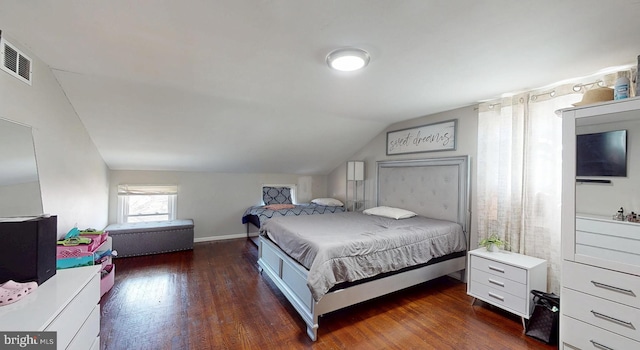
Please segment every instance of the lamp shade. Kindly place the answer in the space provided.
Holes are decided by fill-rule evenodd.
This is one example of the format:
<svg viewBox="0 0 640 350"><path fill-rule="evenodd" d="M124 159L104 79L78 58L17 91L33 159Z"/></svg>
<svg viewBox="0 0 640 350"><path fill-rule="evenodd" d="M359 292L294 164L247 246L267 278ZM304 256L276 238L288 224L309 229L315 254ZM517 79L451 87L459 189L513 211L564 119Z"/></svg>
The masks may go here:
<svg viewBox="0 0 640 350"><path fill-rule="evenodd" d="M364 161L350 161L348 162L347 163L347 180L356 181L360 181L364 180Z"/></svg>

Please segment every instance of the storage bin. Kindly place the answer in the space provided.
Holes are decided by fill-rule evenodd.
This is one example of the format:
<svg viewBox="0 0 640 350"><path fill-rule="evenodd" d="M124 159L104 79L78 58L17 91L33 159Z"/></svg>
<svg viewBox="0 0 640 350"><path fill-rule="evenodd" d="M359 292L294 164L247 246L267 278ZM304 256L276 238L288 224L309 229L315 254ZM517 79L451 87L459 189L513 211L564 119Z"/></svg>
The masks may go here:
<svg viewBox="0 0 640 350"><path fill-rule="evenodd" d="M100 283L101 297L113 287L115 279L115 265L110 265L112 266L111 271L106 275L101 278Z"/></svg>
<svg viewBox="0 0 640 350"><path fill-rule="evenodd" d="M80 255L71 257L58 258L56 261L56 269L64 269L78 267L86 266L90 266L94 265L94 257L93 253L89 253L85 252L84 255Z"/></svg>
<svg viewBox="0 0 640 350"><path fill-rule="evenodd" d="M66 258L70 257L79 256L83 253L91 253L95 251L102 243L99 237L96 239L91 238L92 240L90 244L81 244L73 246L66 246L58 244L56 247L57 253L56 252L57 257L62 258Z"/></svg>
<svg viewBox="0 0 640 350"><path fill-rule="evenodd" d="M95 243L96 241L98 245L99 245L106 241L108 236L108 232L100 231L91 231L93 232L85 231L80 231L80 235L81 237L85 237L92 238Z"/></svg>

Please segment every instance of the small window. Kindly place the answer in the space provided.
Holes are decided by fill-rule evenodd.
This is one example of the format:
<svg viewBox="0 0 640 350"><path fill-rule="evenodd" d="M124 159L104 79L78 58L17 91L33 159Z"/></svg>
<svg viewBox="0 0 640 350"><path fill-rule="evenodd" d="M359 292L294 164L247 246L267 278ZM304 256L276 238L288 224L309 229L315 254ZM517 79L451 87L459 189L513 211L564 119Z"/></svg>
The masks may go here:
<svg viewBox="0 0 640 350"><path fill-rule="evenodd" d="M131 223L136 222L159 221L176 220L177 185L118 185L118 223Z"/></svg>

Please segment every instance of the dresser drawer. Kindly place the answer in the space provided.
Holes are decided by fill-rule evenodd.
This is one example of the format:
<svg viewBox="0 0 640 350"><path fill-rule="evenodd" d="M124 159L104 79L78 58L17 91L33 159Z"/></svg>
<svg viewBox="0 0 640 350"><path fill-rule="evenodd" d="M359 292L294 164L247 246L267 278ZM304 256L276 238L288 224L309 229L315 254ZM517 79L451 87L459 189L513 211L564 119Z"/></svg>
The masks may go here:
<svg viewBox="0 0 640 350"><path fill-rule="evenodd" d="M563 314L615 333L640 341L640 310L600 298L566 288L563 289L561 308Z"/></svg>
<svg viewBox="0 0 640 350"><path fill-rule="evenodd" d="M562 273L564 287L572 289L600 297L637 308L640 308L640 277L582 264L564 261Z"/></svg>
<svg viewBox="0 0 640 350"><path fill-rule="evenodd" d="M100 281L99 274L96 273L90 281L64 308L59 314L45 330L48 331L56 331L58 347L62 349L66 348L81 327L90 315L94 308L99 303L100 293Z"/></svg>
<svg viewBox="0 0 640 350"><path fill-rule="evenodd" d="M472 268L470 272L471 276L472 283L479 283L493 288L504 293L508 293L514 295L523 297L529 295L526 285L522 283L516 282L498 275L494 275L478 269Z"/></svg>
<svg viewBox="0 0 640 350"><path fill-rule="evenodd" d="M66 350L83 350L90 349L96 340L99 334L100 330L100 305L96 305L92 311L87 319L75 336L69 345Z"/></svg>
<svg viewBox="0 0 640 350"><path fill-rule="evenodd" d="M530 312L526 310L527 300L517 296L507 293L503 290L501 290L479 283L471 283L469 292L472 296L490 303L491 304L498 306L511 312L529 318Z"/></svg>
<svg viewBox="0 0 640 350"><path fill-rule="evenodd" d="M640 349L640 343L594 326L566 316L562 316L561 321L562 333L561 338L563 343L572 347L560 347L566 349L598 350L609 349L619 350L634 349Z"/></svg>
<svg viewBox="0 0 640 350"><path fill-rule="evenodd" d="M471 255L471 267L478 270L486 272L490 274L503 277L519 283L526 284L527 282L527 271L524 269L481 257L475 255Z"/></svg>

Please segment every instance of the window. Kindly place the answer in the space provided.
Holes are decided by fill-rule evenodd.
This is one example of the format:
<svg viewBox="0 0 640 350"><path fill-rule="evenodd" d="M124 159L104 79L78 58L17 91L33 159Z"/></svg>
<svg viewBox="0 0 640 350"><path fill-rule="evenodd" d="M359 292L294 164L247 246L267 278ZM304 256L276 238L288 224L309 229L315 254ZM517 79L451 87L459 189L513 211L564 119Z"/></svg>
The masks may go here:
<svg viewBox="0 0 640 350"><path fill-rule="evenodd" d="M175 220L176 216L177 189L177 185L118 185L118 223L127 223L153 221L160 221Z"/></svg>

